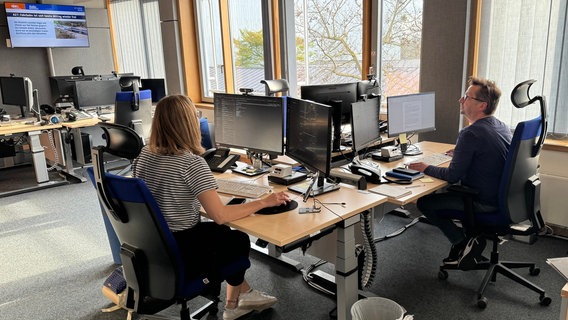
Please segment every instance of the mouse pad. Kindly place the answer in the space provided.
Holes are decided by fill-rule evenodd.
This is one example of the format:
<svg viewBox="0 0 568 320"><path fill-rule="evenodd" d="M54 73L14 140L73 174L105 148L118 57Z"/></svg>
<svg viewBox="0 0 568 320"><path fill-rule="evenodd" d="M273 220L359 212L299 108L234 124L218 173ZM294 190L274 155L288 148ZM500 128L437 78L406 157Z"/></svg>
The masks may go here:
<svg viewBox="0 0 568 320"><path fill-rule="evenodd" d="M276 214L292 210L298 207L298 203L294 200L291 200L291 201L283 205L271 207L264 208L256 212L258 214L268 215L272 214Z"/></svg>

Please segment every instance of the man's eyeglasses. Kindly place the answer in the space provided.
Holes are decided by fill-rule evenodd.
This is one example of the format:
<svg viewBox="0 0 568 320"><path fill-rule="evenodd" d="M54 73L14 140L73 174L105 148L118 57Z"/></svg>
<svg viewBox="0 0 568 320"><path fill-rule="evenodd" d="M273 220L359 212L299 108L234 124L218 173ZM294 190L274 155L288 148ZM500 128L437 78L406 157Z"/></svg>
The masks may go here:
<svg viewBox="0 0 568 320"><path fill-rule="evenodd" d="M466 94L465 93L463 97L462 95L462 98L464 102L468 100L468 99L472 99L480 102L486 102L486 101L473 97L469 96Z"/></svg>

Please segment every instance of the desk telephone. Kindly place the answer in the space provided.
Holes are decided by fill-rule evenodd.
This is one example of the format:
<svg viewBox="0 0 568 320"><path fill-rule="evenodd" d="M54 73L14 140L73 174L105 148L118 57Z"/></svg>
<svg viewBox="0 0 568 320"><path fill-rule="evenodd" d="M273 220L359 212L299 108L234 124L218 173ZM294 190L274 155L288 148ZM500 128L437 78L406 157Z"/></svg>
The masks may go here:
<svg viewBox="0 0 568 320"><path fill-rule="evenodd" d="M240 155L233 154L229 154L230 150L226 148L211 148L204 152L202 156L206 161L212 171L219 172L224 172L234 165L236 161L240 159Z"/></svg>
<svg viewBox="0 0 568 320"><path fill-rule="evenodd" d="M363 176L367 179L366 180L372 183L381 183L381 170L377 167L357 161L354 161L349 167L352 173Z"/></svg>

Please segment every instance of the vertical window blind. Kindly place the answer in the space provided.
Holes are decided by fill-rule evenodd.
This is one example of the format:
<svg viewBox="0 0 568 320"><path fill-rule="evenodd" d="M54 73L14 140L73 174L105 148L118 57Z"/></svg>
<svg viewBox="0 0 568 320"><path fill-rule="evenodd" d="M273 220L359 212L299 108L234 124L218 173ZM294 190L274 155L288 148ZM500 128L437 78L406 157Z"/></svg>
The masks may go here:
<svg viewBox="0 0 568 320"><path fill-rule="evenodd" d="M568 45L566 41L567 21L567 4L565 0L485 0L482 5L478 70L478 75L495 81L504 92L495 116L514 128L518 122L539 115L538 107L528 107L521 110L514 108L508 96L517 83L530 79L538 80L531 88L530 96L543 95L546 99L548 108L549 136L563 138L568 137Z"/></svg>

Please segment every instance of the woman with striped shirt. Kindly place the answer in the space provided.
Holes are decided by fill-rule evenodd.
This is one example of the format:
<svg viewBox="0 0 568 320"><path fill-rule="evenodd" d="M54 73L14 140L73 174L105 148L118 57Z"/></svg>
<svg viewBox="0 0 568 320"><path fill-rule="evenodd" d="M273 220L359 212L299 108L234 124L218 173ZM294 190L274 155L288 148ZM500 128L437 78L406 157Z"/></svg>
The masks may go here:
<svg viewBox="0 0 568 320"><path fill-rule="evenodd" d="M203 152L197 109L189 98L183 95L170 95L160 100L155 109L149 142L142 150L141 154L133 162L133 175L144 180L155 198L180 248L187 267L188 276L199 276L210 272L239 256L249 256L250 242L247 234L230 228L224 224L247 216L263 208L284 204L290 200L289 196L282 192L272 194L265 198L237 205L225 205L218 194L216 181L205 160L200 156ZM235 319L256 310L262 310L270 307L276 302L276 298L252 289L244 278L244 271L227 280L226 301L223 320ZM213 222L202 222L200 218L201 206Z"/></svg>

